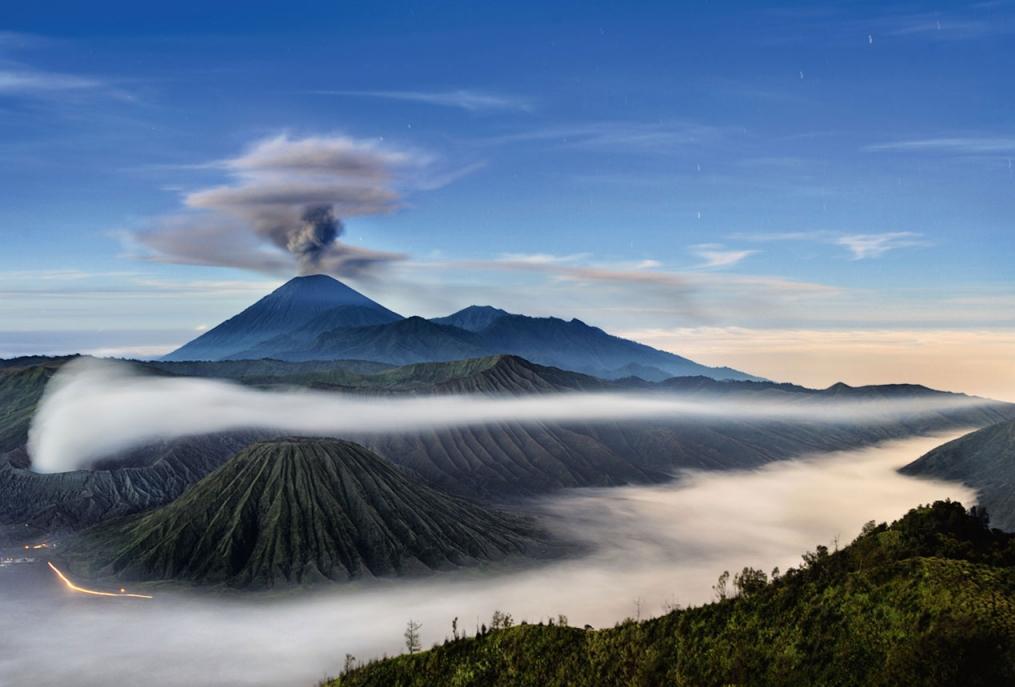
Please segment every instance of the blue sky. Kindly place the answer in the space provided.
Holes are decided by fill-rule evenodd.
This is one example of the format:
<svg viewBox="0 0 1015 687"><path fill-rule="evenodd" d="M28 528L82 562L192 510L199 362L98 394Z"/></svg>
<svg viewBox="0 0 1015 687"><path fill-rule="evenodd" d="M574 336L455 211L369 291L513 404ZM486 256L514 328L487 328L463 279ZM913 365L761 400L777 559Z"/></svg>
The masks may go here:
<svg viewBox="0 0 1015 687"><path fill-rule="evenodd" d="M933 356L920 368L898 368L917 349L954 357L988 346L990 366L940 381L954 387L972 376L996 377L1015 329L1014 198L1015 5L1011 3L842 3L762 6L758 3L368 3L247 3L241 11L182 1L155 13L138 2L5 7L0 38L0 294L0 353L73 349L154 353L218 322L305 265L271 236L281 206L264 207L264 195L315 184L323 169L303 167L317 149L333 153L328 180L344 230L320 264L402 312L436 315L479 301L535 314L574 316L682 353L816 384L842 377L848 361L883 354L882 365L859 366L851 379L876 382L895 371L910 382L941 365ZM795 340L834 362L804 366ZM215 227L216 249L209 258L209 227Z"/></svg>

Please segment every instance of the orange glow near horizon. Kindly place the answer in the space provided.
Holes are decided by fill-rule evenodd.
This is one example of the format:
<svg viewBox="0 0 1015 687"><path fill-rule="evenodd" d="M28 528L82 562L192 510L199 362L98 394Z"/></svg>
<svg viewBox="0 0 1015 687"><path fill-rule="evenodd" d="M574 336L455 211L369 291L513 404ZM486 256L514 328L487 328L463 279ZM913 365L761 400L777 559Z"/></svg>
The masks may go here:
<svg viewBox="0 0 1015 687"><path fill-rule="evenodd" d="M79 586L75 584L61 571L51 562L47 562L48 566L66 587L72 591L93 596L124 598L153 599L153 596L140 594L128 593L121 588L120 592L106 592L88 589Z"/></svg>

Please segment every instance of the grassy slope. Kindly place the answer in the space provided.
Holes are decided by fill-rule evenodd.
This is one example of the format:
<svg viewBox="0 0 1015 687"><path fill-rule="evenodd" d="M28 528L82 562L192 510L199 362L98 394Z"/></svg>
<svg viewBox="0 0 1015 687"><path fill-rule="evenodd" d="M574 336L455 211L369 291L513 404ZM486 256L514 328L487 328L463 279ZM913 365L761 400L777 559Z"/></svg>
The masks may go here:
<svg viewBox="0 0 1015 687"><path fill-rule="evenodd" d="M524 625L446 643L430 651L388 659L356 669L331 682L332 687L440 685L498 687L648 685L999 685L1015 683L1015 546L1012 536L988 530L978 518L967 515L958 503L940 503L913 511L890 527L878 526L838 553L808 555L810 562L749 594L638 623L632 622L597 631L558 626Z"/></svg>

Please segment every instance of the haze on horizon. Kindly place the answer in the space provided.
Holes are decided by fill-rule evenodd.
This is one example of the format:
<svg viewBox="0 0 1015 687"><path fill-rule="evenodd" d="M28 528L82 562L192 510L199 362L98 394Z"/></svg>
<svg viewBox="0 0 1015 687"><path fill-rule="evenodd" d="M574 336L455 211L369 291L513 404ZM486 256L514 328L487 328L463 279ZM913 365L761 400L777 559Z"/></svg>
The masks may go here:
<svg viewBox="0 0 1015 687"><path fill-rule="evenodd" d="M1008 3L827 4L797 11L781 5L609 7L531 3L468 8L447 4L205 11L189 1L159 10L112 1L102 13L76 2L6 8L0 29L0 174L4 190L0 213L0 356L80 351L109 355L160 355L242 309L294 274L331 273L398 312L437 317L476 303L527 314L573 317L709 365L728 365L776 380L812 385L907 382L1015 401L1015 283L1014 279L1015 133L1010 122L1015 8Z"/></svg>

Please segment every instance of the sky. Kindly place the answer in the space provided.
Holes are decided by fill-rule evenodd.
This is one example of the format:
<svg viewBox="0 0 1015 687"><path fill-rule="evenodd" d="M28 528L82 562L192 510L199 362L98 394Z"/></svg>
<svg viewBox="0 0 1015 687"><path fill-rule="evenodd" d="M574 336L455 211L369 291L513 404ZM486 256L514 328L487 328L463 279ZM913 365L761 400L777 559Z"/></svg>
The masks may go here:
<svg viewBox="0 0 1015 687"><path fill-rule="evenodd" d="M54 3L5 7L0 33L0 355L72 351L157 356L220 322L297 273L329 272L403 314L442 315L477 302L528 314L572 317L698 360L804 384L912 382L1015 400L1015 233L1015 126L1011 114L1015 98L1015 3L677 3L303 3L295 1L235 7L181 1L154 11L144 3Z"/></svg>

